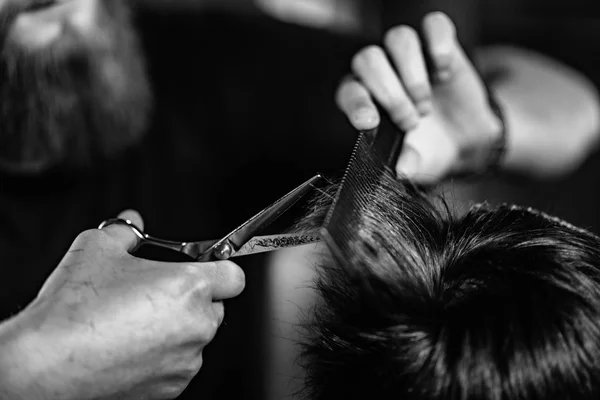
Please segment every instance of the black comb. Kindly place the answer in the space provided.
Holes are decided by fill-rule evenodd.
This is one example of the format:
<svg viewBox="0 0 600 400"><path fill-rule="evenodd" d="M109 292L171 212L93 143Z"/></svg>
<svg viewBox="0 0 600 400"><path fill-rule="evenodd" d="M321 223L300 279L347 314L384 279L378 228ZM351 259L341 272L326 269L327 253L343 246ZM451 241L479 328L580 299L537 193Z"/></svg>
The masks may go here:
<svg viewBox="0 0 600 400"><path fill-rule="evenodd" d="M386 113L379 109L381 122L377 128L372 130L359 132L359 134L340 185L326 216L320 233L333 256L342 262L349 259L352 253L352 248L360 236L361 217L370 206L370 200L377 192L382 180L388 175L395 174L394 166L401 150L404 133L393 125Z"/></svg>

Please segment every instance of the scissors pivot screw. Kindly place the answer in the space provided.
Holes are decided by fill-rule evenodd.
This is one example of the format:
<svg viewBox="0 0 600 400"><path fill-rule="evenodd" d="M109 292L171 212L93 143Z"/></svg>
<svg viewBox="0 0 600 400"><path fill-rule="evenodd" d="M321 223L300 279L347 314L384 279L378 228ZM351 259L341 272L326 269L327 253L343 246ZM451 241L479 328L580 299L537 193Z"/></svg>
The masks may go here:
<svg viewBox="0 0 600 400"><path fill-rule="evenodd" d="M222 243L214 249L214 253L213 253L216 258L220 260L226 260L230 258L233 254L234 250L230 244L226 242L225 242L223 243Z"/></svg>

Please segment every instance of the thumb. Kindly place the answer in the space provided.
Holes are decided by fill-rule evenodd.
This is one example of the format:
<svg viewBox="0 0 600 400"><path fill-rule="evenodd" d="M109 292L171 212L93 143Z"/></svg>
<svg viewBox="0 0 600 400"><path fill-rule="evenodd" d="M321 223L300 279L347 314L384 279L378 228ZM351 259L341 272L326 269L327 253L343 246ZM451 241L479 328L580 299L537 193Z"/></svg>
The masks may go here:
<svg viewBox="0 0 600 400"><path fill-rule="evenodd" d="M415 175L419 170L421 161L421 158L419 154L416 149L409 145L405 144L403 147L396 166L396 172L399 178L414 179Z"/></svg>
<svg viewBox="0 0 600 400"><path fill-rule="evenodd" d="M407 133L404 142L402 151L396 164L396 171L399 176L407 178L418 184L434 184L444 179L451 169L456 159L456 155L457 151L456 144L452 142L451 137L444 132L436 123L433 118L429 117L423 119L417 128Z"/></svg>
<svg viewBox="0 0 600 400"><path fill-rule="evenodd" d="M104 231L117 238L119 242L124 246L125 251L131 252L136 248L139 243L144 232L144 223L140 214L134 210L124 210L116 218L128 221L132 225L118 224L112 224L102 228Z"/></svg>

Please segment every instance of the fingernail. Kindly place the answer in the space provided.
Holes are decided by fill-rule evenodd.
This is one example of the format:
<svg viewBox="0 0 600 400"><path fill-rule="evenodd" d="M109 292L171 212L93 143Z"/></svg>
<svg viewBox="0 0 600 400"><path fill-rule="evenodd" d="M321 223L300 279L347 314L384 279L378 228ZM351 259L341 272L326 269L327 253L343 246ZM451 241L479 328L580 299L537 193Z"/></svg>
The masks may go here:
<svg viewBox="0 0 600 400"><path fill-rule="evenodd" d="M364 107L357 110L353 112L352 119L355 126L360 129L370 129L375 127L379 122L379 120L376 112L371 108Z"/></svg>
<svg viewBox="0 0 600 400"><path fill-rule="evenodd" d="M410 178L414 176L418 171L420 160L420 156L413 149L409 147L405 147L402 151L396 166L396 171L400 178L405 177Z"/></svg>

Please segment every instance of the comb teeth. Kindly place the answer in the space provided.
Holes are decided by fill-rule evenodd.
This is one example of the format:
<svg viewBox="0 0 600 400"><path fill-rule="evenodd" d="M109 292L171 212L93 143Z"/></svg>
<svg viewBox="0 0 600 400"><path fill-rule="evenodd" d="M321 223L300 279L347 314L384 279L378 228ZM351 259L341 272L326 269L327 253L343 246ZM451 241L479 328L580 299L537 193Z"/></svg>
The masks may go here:
<svg viewBox="0 0 600 400"><path fill-rule="evenodd" d="M372 157L369 151L370 147L367 133L361 132L351 155L349 163L330 209L326 218L322 232L323 237L333 255L340 260L348 259L351 245L359 234L360 220L368 204L368 199L370 195L376 188L382 165L378 165Z"/></svg>
<svg viewBox="0 0 600 400"><path fill-rule="evenodd" d="M393 173L390 167L395 163L401 148L403 136L380 111L382 122L376 130L360 132L354 147L347 167L335 197L325 219L321 233L322 237L332 253L339 261L349 260L353 253L352 248L361 241L361 230L363 213L369 209L371 199L377 194L382 178Z"/></svg>
<svg viewBox="0 0 600 400"><path fill-rule="evenodd" d="M364 153L364 149L361 148L364 147L365 136L365 132L359 132L359 134L352 151L348 164L341 181L330 208L329 209L325 219L324 225L325 227L329 226L335 210L340 199L342 193L347 181L355 179L356 175L354 172L353 165L357 163L357 159L359 155Z"/></svg>

